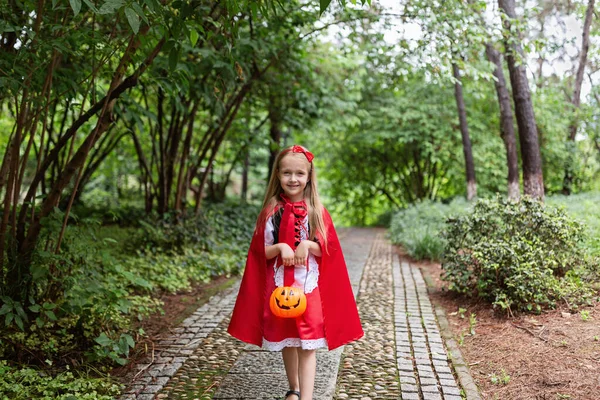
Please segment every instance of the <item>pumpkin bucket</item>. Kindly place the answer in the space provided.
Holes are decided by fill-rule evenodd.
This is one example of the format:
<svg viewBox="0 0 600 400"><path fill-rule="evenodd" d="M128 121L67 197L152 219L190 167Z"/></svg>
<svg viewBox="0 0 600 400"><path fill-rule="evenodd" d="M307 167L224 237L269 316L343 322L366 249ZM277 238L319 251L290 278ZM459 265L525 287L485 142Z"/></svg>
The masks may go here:
<svg viewBox="0 0 600 400"><path fill-rule="evenodd" d="M307 305L306 295L302 289L288 286L281 287L277 287L271 295L269 303L272 313L276 316L284 318L295 318L300 316L305 312Z"/></svg>

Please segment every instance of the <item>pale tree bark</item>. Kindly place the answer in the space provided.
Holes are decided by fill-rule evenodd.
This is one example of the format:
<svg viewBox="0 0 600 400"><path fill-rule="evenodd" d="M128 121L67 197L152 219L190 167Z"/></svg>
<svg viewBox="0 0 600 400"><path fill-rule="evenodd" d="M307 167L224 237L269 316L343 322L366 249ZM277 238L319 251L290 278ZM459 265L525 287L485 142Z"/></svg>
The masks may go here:
<svg viewBox="0 0 600 400"><path fill-rule="evenodd" d="M465 160L466 181L467 187L467 200L470 201L477 197L477 191L476 180L472 150L466 115L466 110L462 88L462 83L459 69L456 63L452 63L453 74L455 81L455 95L463 147L463 152Z"/></svg>
<svg viewBox="0 0 600 400"><path fill-rule="evenodd" d="M512 20L516 19L515 0L499 0L499 7L504 12L503 21L505 39L506 57L509 71L515 106L515 111L519 133L519 138L521 149L524 189L525 194L542 201L544 197L544 186L541 155L539 145L538 135L525 64L521 61L524 57L519 36L514 37L511 32Z"/></svg>
<svg viewBox="0 0 600 400"><path fill-rule="evenodd" d="M502 66L501 54L489 43L486 46L486 54L490 62L494 63L495 67L493 74L496 78L495 84L500 110L500 122L501 135L505 145L507 161L508 175L507 181L508 189L508 199L517 200L520 198L519 174L518 167L518 158L516 144L516 138L514 130L513 117L509 93L507 88Z"/></svg>
<svg viewBox="0 0 600 400"><path fill-rule="evenodd" d="M577 114L580 107L581 95L581 91L590 43L590 31L594 10L595 0L589 0L586 13L582 35L582 45L579 57L579 62L574 84L573 95L571 101L573 105L574 114L569 129L569 134L567 138L568 142L574 142L578 127L578 119ZM574 175L572 160L566 166L562 192L567 195L571 194Z"/></svg>

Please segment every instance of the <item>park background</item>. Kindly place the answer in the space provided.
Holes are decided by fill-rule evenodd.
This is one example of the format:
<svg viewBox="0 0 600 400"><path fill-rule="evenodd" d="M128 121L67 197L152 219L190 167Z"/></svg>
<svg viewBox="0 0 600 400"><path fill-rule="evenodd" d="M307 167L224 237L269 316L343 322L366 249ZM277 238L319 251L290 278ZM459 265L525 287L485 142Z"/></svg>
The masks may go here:
<svg viewBox="0 0 600 400"><path fill-rule="evenodd" d="M450 289L488 301L499 313L542 312L565 300L574 307L597 304L600 237L599 23L594 1L460 1L340 2L96 0L7 0L0 5L0 149L0 263L0 392L40 398L113 398L121 389L107 374L152 343L142 324L161 310L164 293L181 293L240 273L273 160L280 149L298 142L313 151L323 200L338 226L388 226L392 239L414 257L444 261Z"/></svg>

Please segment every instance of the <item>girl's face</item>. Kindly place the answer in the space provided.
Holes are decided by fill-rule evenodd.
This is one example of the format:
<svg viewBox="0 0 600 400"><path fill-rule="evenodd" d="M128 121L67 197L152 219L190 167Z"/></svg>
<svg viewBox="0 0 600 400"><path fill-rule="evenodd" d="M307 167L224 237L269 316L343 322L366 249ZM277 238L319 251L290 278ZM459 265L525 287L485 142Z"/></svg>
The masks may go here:
<svg viewBox="0 0 600 400"><path fill-rule="evenodd" d="M293 202L299 201L304 198L304 190L308 182L310 164L303 154L287 153L280 161L278 171L278 177L282 188L287 197Z"/></svg>

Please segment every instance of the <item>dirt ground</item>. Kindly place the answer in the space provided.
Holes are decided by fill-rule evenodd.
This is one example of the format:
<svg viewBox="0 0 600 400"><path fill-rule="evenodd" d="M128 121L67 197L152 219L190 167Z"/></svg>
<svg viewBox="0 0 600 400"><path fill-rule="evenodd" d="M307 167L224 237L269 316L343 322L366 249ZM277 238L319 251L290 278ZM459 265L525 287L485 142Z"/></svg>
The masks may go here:
<svg viewBox="0 0 600 400"><path fill-rule="evenodd" d="M592 307L581 308L577 313L570 312L567 306L535 315L519 315L512 318L494 311L490 305L455 295L447 291L445 282L440 279L441 269L439 264L410 261L414 265L418 265L434 286L430 288L431 299L435 306L445 310L451 328L467 363L484 399L512 400L521 399L550 400L561 399L600 400L600 302ZM475 334L470 334L472 326Z"/></svg>

